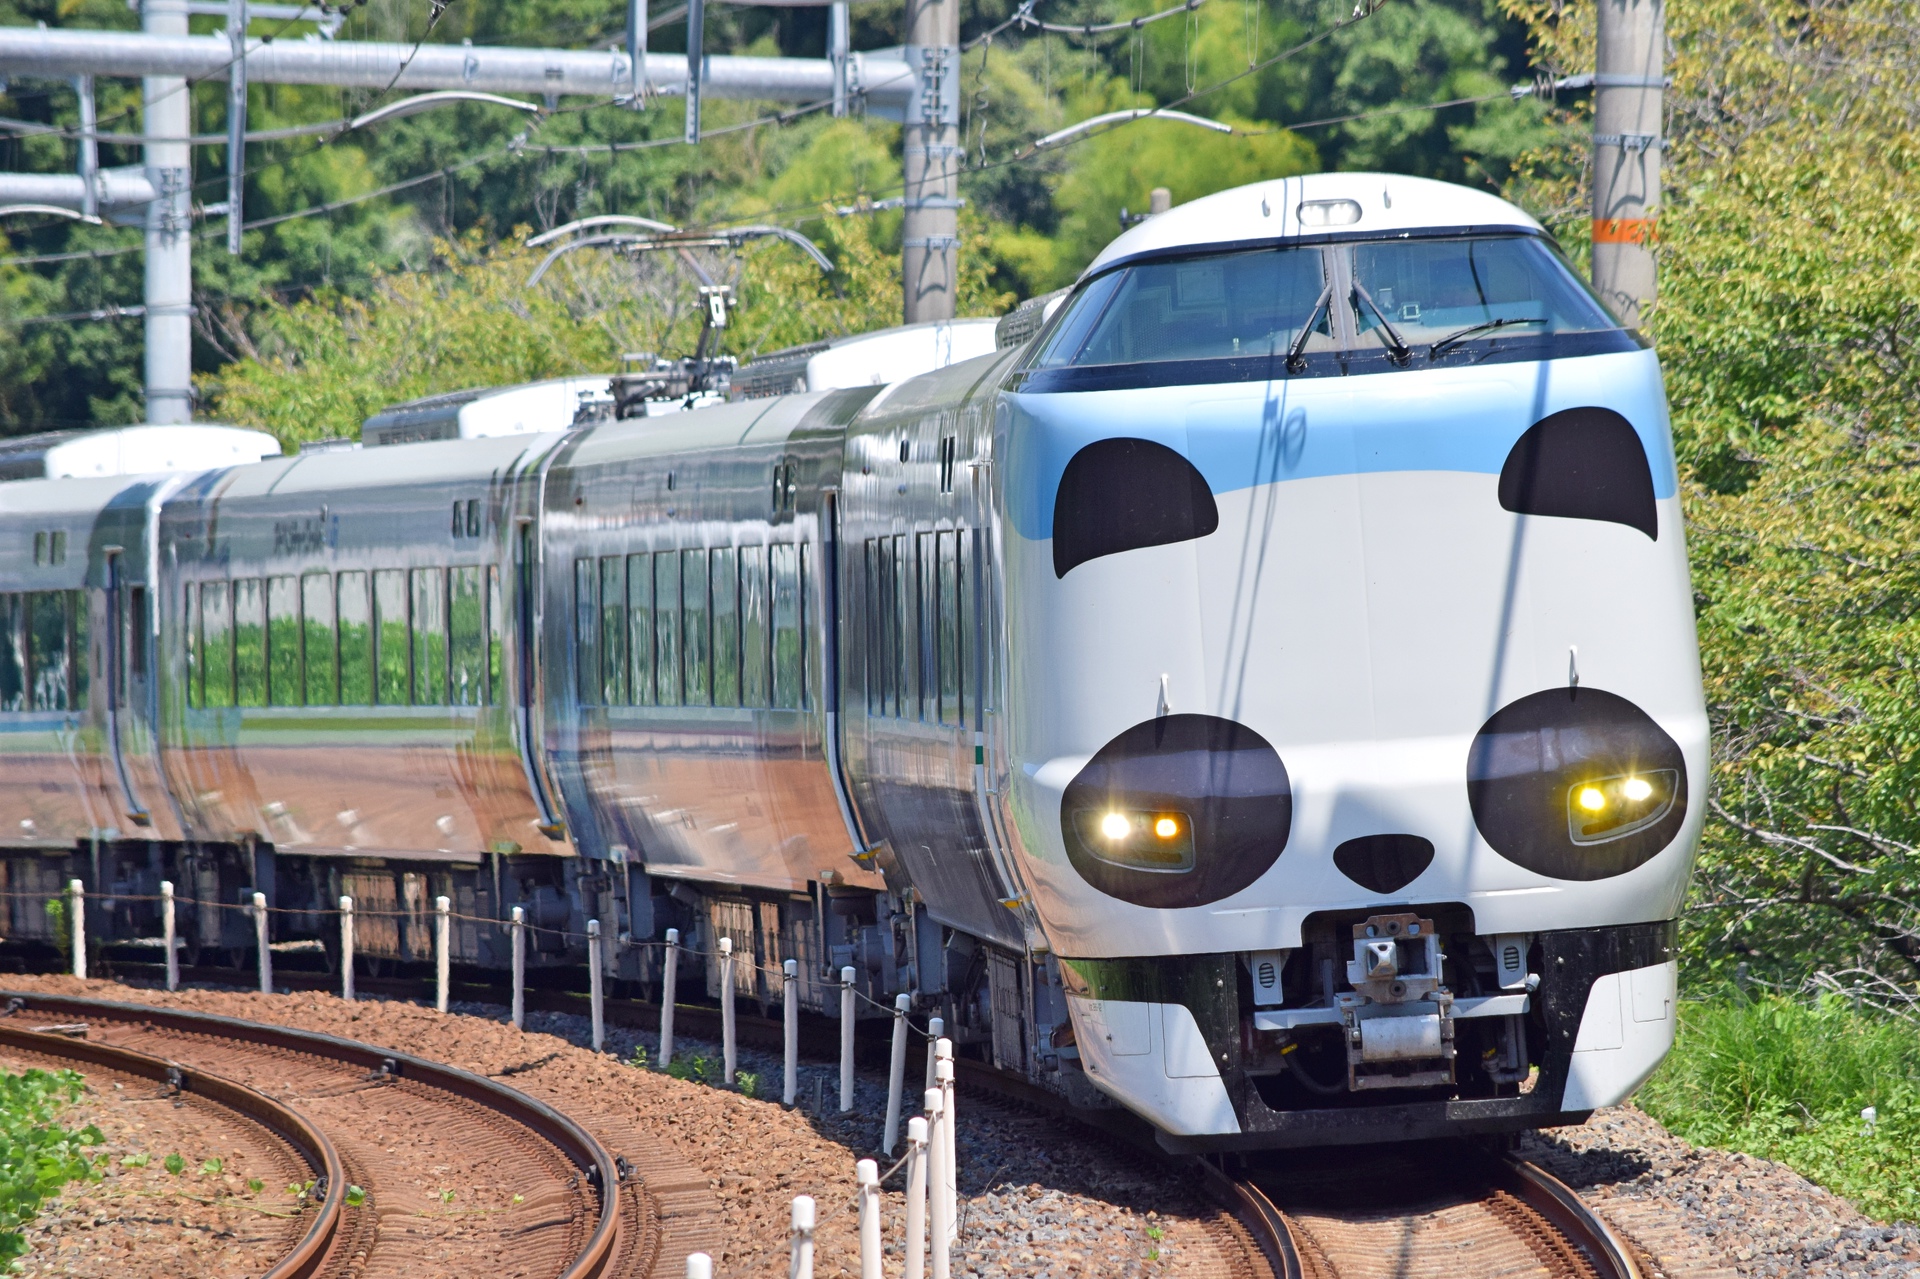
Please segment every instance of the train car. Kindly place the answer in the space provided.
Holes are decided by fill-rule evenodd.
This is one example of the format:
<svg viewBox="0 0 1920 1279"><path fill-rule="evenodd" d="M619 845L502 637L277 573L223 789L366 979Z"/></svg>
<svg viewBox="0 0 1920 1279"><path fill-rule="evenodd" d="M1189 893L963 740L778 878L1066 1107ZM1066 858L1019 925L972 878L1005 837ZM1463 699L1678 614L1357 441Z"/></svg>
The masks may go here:
<svg viewBox="0 0 1920 1279"><path fill-rule="evenodd" d="M732 940L738 991L772 1002L782 960L796 960L804 1004L832 1016L845 969L880 1017L899 993L943 1017L963 1053L1083 1104L1127 1106L1176 1148L1221 1150L1401 1139L1569 1123L1632 1092L1672 1041L1674 925L1701 825L1707 739L1673 458L1656 356L1582 286L1538 223L1494 196L1404 176L1338 173L1260 183L1179 206L1123 233L1065 296L1038 300L999 326L999 349L894 380L577 424L564 434L371 447L210 471L140 499L155 514L154 780L179 825L138 840L79 817L0 856L113 885L165 869L207 902L269 892L282 945L327 940L334 893L384 906L374 962L422 960L431 896L493 921L520 905L538 925L536 963L578 965L585 920L612 921L607 975L658 998L660 939L671 926L690 950L679 995L718 994L717 942ZM57 506L75 537L101 542L113 494L0 486L17 546L5 590L98 590L29 571L24 530ZM500 965L502 929L466 921L455 961ZM232 958L248 943L225 910L194 935ZM109 796L113 777L96 761L88 794Z"/></svg>

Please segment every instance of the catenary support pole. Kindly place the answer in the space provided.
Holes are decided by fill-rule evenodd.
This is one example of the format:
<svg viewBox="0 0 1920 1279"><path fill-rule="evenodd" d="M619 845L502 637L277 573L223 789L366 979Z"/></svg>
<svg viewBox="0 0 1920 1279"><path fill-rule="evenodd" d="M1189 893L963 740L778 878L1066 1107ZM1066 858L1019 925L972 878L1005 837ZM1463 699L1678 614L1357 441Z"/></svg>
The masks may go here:
<svg viewBox="0 0 1920 1279"><path fill-rule="evenodd" d="M272 993L272 959L270 941L269 915L265 893L256 891L252 895L252 913L254 922L258 967L259 990L263 993Z"/></svg>
<svg viewBox="0 0 1920 1279"><path fill-rule="evenodd" d="M166 990L177 991L179 984L179 967L177 951L177 919L174 884L170 881L161 881L163 942L166 970Z"/></svg>
<svg viewBox="0 0 1920 1279"><path fill-rule="evenodd" d="M789 1279L813 1279L816 1209L814 1198L800 1194L792 1200L791 1231L791 1249Z"/></svg>
<svg viewBox="0 0 1920 1279"><path fill-rule="evenodd" d="M884 1154L891 1156L898 1141L909 1023L907 1015L911 1007L911 996L903 992L896 997L890 1059L888 1097L882 1147Z"/></svg>
<svg viewBox="0 0 1920 1279"><path fill-rule="evenodd" d="M930 1089L935 1086L936 1045L944 1034L944 1020L939 1017L929 1017L928 1024L925 1063L925 1080L922 1088Z"/></svg>
<svg viewBox="0 0 1920 1279"><path fill-rule="evenodd" d="M514 906L511 910L510 924L511 942L511 1020L516 1029L523 1029L525 1022L525 972L527 927L524 907Z"/></svg>
<svg viewBox="0 0 1920 1279"><path fill-rule="evenodd" d="M150 75L143 79L143 115L145 170L157 198L147 206L144 304L146 422L156 424L177 424L191 421L191 166L188 141L191 131L191 96L185 79L177 75ZM142 31L152 35L187 36L188 16L185 0L142 0Z"/></svg>
<svg viewBox="0 0 1920 1279"><path fill-rule="evenodd" d="M790 1108L796 1104L798 1081L798 1029L797 960L788 959L783 962L782 992L783 996L783 1104Z"/></svg>
<svg viewBox="0 0 1920 1279"><path fill-rule="evenodd" d="M592 1049L596 1054L603 1051L605 1038L604 1027L604 1009L602 940L600 920L592 919L587 922L587 941L589 976Z"/></svg>
<svg viewBox="0 0 1920 1279"><path fill-rule="evenodd" d="M903 1279L924 1279L925 1268L929 1127L927 1118L913 1115L907 1123L907 1164Z"/></svg>
<svg viewBox="0 0 1920 1279"><path fill-rule="evenodd" d="M927 1181L929 1250L931 1257L931 1272L933 1279L950 1279L950 1246L947 1218L947 1201L942 1189L945 1182L944 1158L946 1117L943 1112L943 1093L938 1087L926 1091L924 1102L928 1123Z"/></svg>
<svg viewBox="0 0 1920 1279"><path fill-rule="evenodd" d="M936 1081L942 1097L940 1130L941 1150L938 1162L941 1180L935 1191L945 1205L943 1215L949 1243L957 1238L958 1222L957 1183L957 1114L950 1040L941 1039L939 1045L947 1049L948 1055L941 1057L936 1065Z"/></svg>
<svg viewBox="0 0 1920 1279"><path fill-rule="evenodd" d="M849 93L848 74L850 63L850 14L848 0L835 0L828 7L828 54L833 70L833 93L832 114L837 118L847 115Z"/></svg>
<svg viewBox="0 0 1920 1279"><path fill-rule="evenodd" d="M1658 210L1661 199L1664 93L1664 0L1602 0L1597 7L1597 40L1593 137L1592 272L1595 289L1629 326L1643 327L1656 294L1655 248Z"/></svg>
<svg viewBox="0 0 1920 1279"><path fill-rule="evenodd" d="M915 95L906 108L903 135L904 214L903 251L904 316L907 323L948 320L955 315L958 248L959 93L960 89L959 0L906 0L906 61L916 74Z"/></svg>
<svg viewBox="0 0 1920 1279"><path fill-rule="evenodd" d="M856 1181L858 1200L858 1226L861 1279L883 1279L883 1262L881 1232L881 1195L877 1162L872 1160L859 1160L856 1164Z"/></svg>
<svg viewBox="0 0 1920 1279"><path fill-rule="evenodd" d="M77 97L80 135L78 142L77 171L83 183L81 212L90 217L98 214L98 172L97 111L93 76L84 74L74 77L74 85Z"/></svg>
<svg viewBox="0 0 1920 1279"><path fill-rule="evenodd" d="M450 899L444 895L436 897L435 940L436 980L436 1010L444 1014L448 1009L450 977Z"/></svg>
<svg viewBox="0 0 1920 1279"><path fill-rule="evenodd" d="M700 141L702 100L701 95L705 59L703 46L704 34L705 0L688 0L686 20L687 63L685 86L685 142L695 144Z"/></svg>
<svg viewBox="0 0 1920 1279"><path fill-rule="evenodd" d="M70 920L71 958L71 971L73 976L84 981L88 977L85 928L85 889L82 881L76 878L70 880L68 889Z"/></svg>
<svg viewBox="0 0 1920 1279"><path fill-rule="evenodd" d="M244 209L245 141L248 101L246 39L249 22L248 0L228 0L228 35L232 52L232 60L228 72L228 97L227 108L228 142L227 151L228 171L227 248L232 256L241 252Z"/></svg>
<svg viewBox="0 0 1920 1279"><path fill-rule="evenodd" d="M672 1062L674 1043L674 1013L677 990L677 971L680 934L678 929L670 928L665 933L666 951L664 959L661 998L661 1018L658 1066L663 1070Z"/></svg>
<svg viewBox="0 0 1920 1279"><path fill-rule="evenodd" d="M344 895L339 898L340 915L341 993L344 1001L352 1003L355 999L354 963L357 939L353 897Z"/></svg>
<svg viewBox="0 0 1920 1279"><path fill-rule="evenodd" d="M626 45L629 61L628 106L637 110L642 108L650 94L646 73L649 9L648 0L627 0L627 28Z"/></svg>
<svg viewBox="0 0 1920 1279"><path fill-rule="evenodd" d="M856 969L850 966L841 968L841 997L840 1001L841 1041L839 1113L850 1113L854 1106L854 1060L856 1013Z"/></svg>
<svg viewBox="0 0 1920 1279"><path fill-rule="evenodd" d="M719 938L720 964L720 997L722 1016L722 1040L724 1081L729 1087L735 1083L736 1061L735 1018L734 961L732 938Z"/></svg>

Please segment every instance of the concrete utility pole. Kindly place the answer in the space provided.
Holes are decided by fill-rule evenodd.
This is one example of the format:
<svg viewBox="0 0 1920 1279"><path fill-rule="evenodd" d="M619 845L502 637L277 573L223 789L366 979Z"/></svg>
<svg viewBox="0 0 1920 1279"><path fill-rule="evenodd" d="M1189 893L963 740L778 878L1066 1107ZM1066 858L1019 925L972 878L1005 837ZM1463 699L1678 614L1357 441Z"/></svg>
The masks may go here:
<svg viewBox="0 0 1920 1279"><path fill-rule="evenodd" d="M1629 326L1640 326L1656 295L1655 242L1661 190L1664 89L1664 0L1603 0L1599 3L1593 148L1592 275L1595 288Z"/></svg>
<svg viewBox="0 0 1920 1279"><path fill-rule="evenodd" d="M192 421L190 366L191 344L191 169L189 151L191 97L184 78L174 75L148 75L143 82L146 175L156 195L146 209L145 300L145 350L146 420L157 425ZM184 0L143 0L142 30L150 35L186 37L188 33L188 11Z"/></svg>
<svg viewBox="0 0 1920 1279"><path fill-rule="evenodd" d="M903 143L904 181L903 272L905 321L911 323L951 319L955 313L957 284L960 55L959 50L959 0L907 0L907 64L916 71L913 96L907 104Z"/></svg>

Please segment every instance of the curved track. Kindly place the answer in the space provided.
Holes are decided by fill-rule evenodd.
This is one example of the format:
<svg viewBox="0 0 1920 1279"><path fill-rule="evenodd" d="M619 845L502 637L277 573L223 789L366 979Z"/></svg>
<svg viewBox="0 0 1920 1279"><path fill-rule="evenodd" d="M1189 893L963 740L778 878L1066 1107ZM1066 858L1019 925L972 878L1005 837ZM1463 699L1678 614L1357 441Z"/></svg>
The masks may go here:
<svg viewBox="0 0 1920 1279"><path fill-rule="evenodd" d="M1457 1145L1420 1149L1349 1151L1340 1165L1267 1162L1230 1174L1209 1167L1218 1191L1235 1203L1260 1242L1277 1279L1453 1279L1465 1273L1493 1279L1643 1279L1632 1252L1570 1188L1528 1162Z"/></svg>
<svg viewBox="0 0 1920 1279"><path fill-rule="evenodd" d="M643 1270L654 1251L638 1216L622 1201L618 1163L599 1141L557 1110L495 1081L415 1056L320 1034L153 1006L0 991L10 1010L0 1025L0 1041L17 1050L167 1083L246 1116L290 1145L314 1172L318 1210L298 1246L269 1273L276 1279L467 1273L533 1279L602 1279ZM49 1034L34 1027L85 1022L86 1038ZM349 1207L345 1186L362 1187L365 1203Z"/></svg>

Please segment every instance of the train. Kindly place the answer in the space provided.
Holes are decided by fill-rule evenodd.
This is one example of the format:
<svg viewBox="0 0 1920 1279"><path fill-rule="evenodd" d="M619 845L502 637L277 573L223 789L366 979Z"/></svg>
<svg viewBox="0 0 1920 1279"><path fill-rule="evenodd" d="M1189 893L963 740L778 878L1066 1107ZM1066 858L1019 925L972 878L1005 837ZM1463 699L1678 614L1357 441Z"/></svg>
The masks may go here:
<svg viewBox="0 0 1920 1279"><path fill-rule="evenodd" d="M401 974L431 957L433 898L451 898L455 968L484 975L508 963L507 916L522 911L535 970L578 974L591 919L613 989L654 1000L717 998L725 937L738 997L775 1006L790 959L804 1008L837 1018L843 970L853 969L860 1017L941 1015L959 1054L1082 1107L1131 1110L1172 1150L1218 1152L1405 1140L1570 1124L1631 1094L1670 1047L1676 1018L1676 924L1703 820L1708 741L1675 464L1657 355L1582 282L1541 224L1494 194L1393 174L1326 173L1259 182L1178 205L1122 232L1068 290L944 331L873 334L751 359L700 399L640 405L582 384L500 400L549 410L486 418L473 398L391 412L362 441L152 473L15 479L0 486L0 884L15 963L56 936L42 903L74 877L88 885L88 934L105 958L152 962L159 881L176 884L188 960L245 964L254 931L238 905L266 895L274 948L337 964L337 898L358 902L358 964ZM683 939L677 989L662 990L666 930Z"/></svg>

